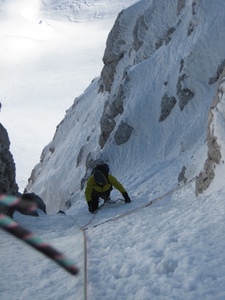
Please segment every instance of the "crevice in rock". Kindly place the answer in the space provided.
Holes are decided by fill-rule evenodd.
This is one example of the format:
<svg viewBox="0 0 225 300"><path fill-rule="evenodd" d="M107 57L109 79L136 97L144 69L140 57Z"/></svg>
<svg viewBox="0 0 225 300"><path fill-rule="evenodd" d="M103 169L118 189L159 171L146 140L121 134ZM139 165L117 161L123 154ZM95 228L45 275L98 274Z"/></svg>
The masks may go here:
<svg viewBox="0 0 225 300"><path fill-rule="evenodd" d="M177 9L177 17L185 7L186 3L186 0L178 0Z"/></svg>
<svg viewBox="0 0 225 300"><path fill-rule="evenodd" d="M103 148L109 137L111 133L114 129L116 125L116 121L114 120L118 115L123 113L124 108L123 107L123 102L125 98L124 85L121 84L116 95L115 93L113 96L112 102L110 104L110 99L106 102L104 108L102 116L100 120L100 124L101 132L99 139L99 144L101 148ZM129 80L127 77L124 84Z"/></svg>
<svg viewBox="0 0 225 300"><path fill-rule="evenodd" d="M179 76L177 84L177 95L179 99L179 106L181 110L181 112L188 103L194 96L195 94L188 88L187 87L183 88L182 85L184 84L182 84L187 78L186 74L182 74L184 75Z"/></svg>
<svg viewBox="0 0 225 300"><path fill-rule="evenodd" d="M185 184L187 181L187 179L185 175L186 169L186 168L184 165L178 177L178 183L184 182L183 183Z"/></svg>
<svg viewBox="0 0 225 300"><path fill-rule="evenodd" d="M220 65L219 65L217 70L216 75L210 78L208 83L211 85L214 84L217 80L218 82L218 80L224 69L225 65L225 61L224 59Z"/></svg>
<svg viewBox="0 0 225 300"><path fill-rule="evenodd" d="M160 116L159 121L160 122L164 121L170 114L172 110L176 103L177 102L175 97L170 97L166 94L165 94L162 99L161 104L161 112Z"/></svg>
<svg viewBox="0 0 225 300"><path fill-rule="evenodd" d="M117 145L120 145L126 143L129 139L132 133L133 129L134 128L127 123L123 121L119 124L119 125L117 130L114 136L114 140Z"/></svg>

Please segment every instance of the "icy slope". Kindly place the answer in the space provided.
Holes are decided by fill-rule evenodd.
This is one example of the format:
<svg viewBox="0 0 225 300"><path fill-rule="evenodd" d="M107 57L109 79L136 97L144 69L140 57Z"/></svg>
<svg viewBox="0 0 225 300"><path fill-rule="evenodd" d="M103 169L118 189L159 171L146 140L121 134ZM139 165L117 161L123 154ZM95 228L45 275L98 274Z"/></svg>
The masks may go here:
<svg viewBox="0 0 225 300"><path fill-rule="evenodd" d="M224 2L220 1L214 6L211 1L197 2L188 0L182 7L175 2L153 1L141 1L120 13L107 40L107 45L103 59L105 64L100 77L93 82L81 96L77 98L58 127L53 140L43 151L41 161L35 168L30 178L27 190L37 192L46 202L50 213L54 213L60 208L68 207L73 197L77 199L85 177L94 161L99 158L109 161L112 172L124 182L131 193L136 194L132 184L139 180L147 187L152 186L155 174L162 173L169 189L177 184L181 174L186 181L198 175L203 168L207 155L207 133L208 111L216 93L219 76L223 69L225 45L223 28L225 24L224 11ZM145 176L150 170L151 178ZM167 173L167 168L174 171ZM154 186L155 191L160 187ZM131 179L129 174L133 174Z"/></svg>
<svg viewBox="0 0 225 300"><path fill-rule="evenodd" d="M225 169L223 163L216 168L217 176L207 191L196 199L194 182L189 183L173 192L163 196L159 201L148 207L137 210L132 214L110 221L110 219L147 201L155 199L157 195L153 193L151 188L146 185L144 194L141 180L132 183L138 198L133 197L130 204L121 204L104 207L94 216L89 213L83 203L83 199L76 201L66 215L57 214L50 216L42 215L38 218L16 214L14 218L24 226L36 232L56 247L68 254L79 266L81 273L76 278L72 277L53 263L0 231L3 250L0 259L2 269L1 276L1 295L3 300L11 299L17 300L19 295L23 300L35 299L93 299L103 299L156 299L165 300L169 297L176 300L210 299L223 300L225 295L224 282L224 266L223 262L225 258L224 245L225 195L222 180ZM168 192L164 177L158 173L154 176L154 185L161 189L159 194ZM74 221L82 226L90 222L86 231L87 244L85 249L83 245L83 237ZM87 251L87 264L86 269L84 263L85 251ZM148 178L152 177L151 169L144 175ZM174 172L171 168L169 173L164 175L168 178ZM83 280L85 271L87 276L87 281ZM87 289L87 298L83 296ZM13 277L13 283L8 288ZM133 172L128 176L132 178Z"/></svg>
<svg viewBox="0 0 225 300"><path fill-rule="evenodd" d="M57 124L65 117L65 112L72 104L75 98L82 93L94 78L100 74L103 65L102 60L107 36L120 10L129 6L138 0L117 1L101 0L90 1L84 0L68 1L16 0L0 0L0 79L1 83L0 100L2 106L0 121L7 130L9 134L11 145L10 149L16 164L16 180L21 193L24 189L33 168L39 161L42 148L52 140Z"/></svg>

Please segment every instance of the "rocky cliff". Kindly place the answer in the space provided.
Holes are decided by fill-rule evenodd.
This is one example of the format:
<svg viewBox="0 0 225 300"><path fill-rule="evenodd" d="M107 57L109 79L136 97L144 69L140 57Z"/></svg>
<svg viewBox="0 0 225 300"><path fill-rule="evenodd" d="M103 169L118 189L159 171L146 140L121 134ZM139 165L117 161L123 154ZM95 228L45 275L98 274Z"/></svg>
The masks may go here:
<svg viewBox="0 0 225 300"><path fill-rule="evenodd" d="M16 171L14 160L12 155L10 152L10 143L7 131L0 122L0 194L17 195L18 191L18 187L16 183L15 174L15 169ZM13 211L4 207L0 206L0 212L3 212L9 215L13 215Z"/></svg>

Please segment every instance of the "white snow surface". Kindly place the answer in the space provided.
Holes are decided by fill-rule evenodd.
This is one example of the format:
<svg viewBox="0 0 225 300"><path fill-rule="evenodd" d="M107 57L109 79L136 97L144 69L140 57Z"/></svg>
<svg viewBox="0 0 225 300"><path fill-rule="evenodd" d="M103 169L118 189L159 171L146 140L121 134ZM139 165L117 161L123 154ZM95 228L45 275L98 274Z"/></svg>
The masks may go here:
<svg viewBox="0 0 225 300"><path fill-rule="evenodd" d="M42 149L52 138L57 126L63 118L66 110L71 106L75 98L81 94L95 77L99 76L103 65L102 61L107 35L112 27L118 13L123 9L138 1L136 0L111 1L107 0L82 0L72 1L33 0L28 2L24 0L0 0L0 80L1 84L0 95L0 101L2 105L0 120L3 126L7 129L11 143L11 149L16 165L17 182L22 193L34 166L39 162Z"/></svg>
<svg viewBox="0 0 225 300"><path fill-rule="evenodd" d="M4 232L0 232L1 238L0 264L1 268L0 295L2 300L33 299L72 299L146 300L151 299L197 300L201 299L214 300L225 300L225 269L224 265L225 255L224 229L225 215L224 163L225 153L225 95L225 84L209 86L205 83L212 73L215 61L219 65L224 49L224 21L225 4L222 0L214 1L207 0L202 3L201 13L195 21L199 25L197 35L190 44L182 40L188 19L183 18L176 38L173 42L178 50L175 54L171 45L164 47L148 60L131 68L130 79L130 100L125 103L125 109L122 118L136 129L128 142L118 147L111 138L102 151L99 148L97 138L100 132L99 122L105 101L104 94L97 94L98 79L94 80L90 86L80 86L81 90L88 87L68 111L64 120L59 126L52 142L43 151L43 163L35 168L41 172L32 188L46 200L49 215L42 214L36 218L16 213L14 218L27 228L35 232L74 260L80 268L80 274L74 277L61 270L58 266ZM52 87L58 98L46 105L47 101L38 97L29 107L36 112L31 118L34 119L41 101L45 107L40 111L36 130L40 133L42 125L45 138L50 130L50 124L61 118L62 109L68 108L70 99L77 92L70 87L68 81L74 86L74 77L68 75L67 71L73 72L78 62L71 66L66 58L77 59L71 46L71 52L65 55L65 77L62 84L61 78L55 70L55 55L42 49L45 59L41 64L45 65L52 57L52 68L48 69L45 77L34 57L26 57L23 70L14 77L15 83L19 79L17 94L28 95L18 103L18 98L12 99L14 116L11 120L11 127L19 129L15 119L23 107L27 109L34 90L31 85L39 81L48 96ZM123 183L131 198L131 203L127 204L120 202L105 205L95 215L89 214L79 182L84 175L84 161L91 148L93 153L101 152L102 158L109 160L112 173ZM188 66L189 82L196 93L195 97L184 109L182 114L177 106L163 123L158 123L160 108L157 104L163 93L159 93L167 73L169 90L174 86L171 65L179 65L180 60L191 48L193 56L187 57L191 62ZM69 1L43 1L49 9L42 9L41 14L48 16L46 26L50 22L62 30L64 34L71 25L86 24L92 19L91 27L95 32L99 19L90 18L89 7L96 8L97 4L102 4L102 15L99 7L98 13L104 20L108 1L74 1L81 9L76 15L72 6L68 5ZM221 163L215 166L215 177L209 188L196 198L194 177L202 170L207 154L207 147L205 142L209 107L217 93L220 101L213 111L214 117L211 126L219 144L222 158ZM70 200L72 207L66 211L66 215L56 214L57 210L61 208L65 209L65 200ZM182 166L186 166L186 184L177 180ZM24 72L29 66L29 62L34 63L36 71L32 70L32 78L24 76ZM77 154L82 147L84 157L81 165L76 167ZM23 134L23 143L29 142L32 150L34 145L26 135L25 126L20 129ZM81 227L85 227L87 263L85 268L85 241ZM56 51L55 44L45 42L47 48ZM115 190L111 193L114 200L121 196ZM9 12L0 11L7 22ZM204 38L211 35L211 43L206 44ZM58 95L63 86L66 91L63 97ZM60 72L64 63L63 59L58 62ZM36 140L38 147L42 148L42 140ZM6 111L8 102L1 100ZM49 151L49 147L55 148L54 155ZM140 5L147 5L148 1L140 1ZM151 81L151 91L145 91ZM146 100L151 93L151 100L147 105ZM49 76L59 78L54 82ZM9 125L0 120L8 130ZM6 3L2 1L1 6L6 8ZM4 95L11 99L5 89ZM66 42L72 41L64 35ZM93 71L90 61L87 65ZM68 102L61 104L61 98ZM128 5L133 1L123 1ZM80 40L80 50L84 47ZM48 86L43 86L48 78ZM87 270L87 283L84 279ZM97 63L99 73L101 65ZM190 6L193 1L186 1ZM56 36L60 33L53 30ZM143 73L147 79L143 81ZM198 38L203 42L197 43ZM11 90L8 84L7 91Z"/></svg>

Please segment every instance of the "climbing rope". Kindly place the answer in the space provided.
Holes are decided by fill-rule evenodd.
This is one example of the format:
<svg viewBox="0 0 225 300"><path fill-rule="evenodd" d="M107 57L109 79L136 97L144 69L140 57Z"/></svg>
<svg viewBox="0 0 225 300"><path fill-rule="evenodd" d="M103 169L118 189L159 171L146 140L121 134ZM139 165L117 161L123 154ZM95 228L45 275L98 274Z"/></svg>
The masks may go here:
<svg viewBox="0 0 225 300"><path fill-rule="evenodd" d="M87 282L88 278L87 273L88 275L87 268L87 264L88 260L87 253L87 238L86 233L81 227L82 235L83 233L84 247L84 300L87 300L87 288L88 284Z"/></svg>
<svg viewBox="0 0 225 300"><path fill-rule="evenodd" d="M4 214L0 214L0 228L9 233L15 237L21 240L54 261L68 272L73 275L77 275L79 271L78 267L74 263L74 262L61 253L49 244L42 240L41 237L26 229L12 219L8 216ZM0 195L0 203L7 207L11 207L24 210L32 211L36 209L35 204L24 201L19 198L5 195Z"/></svg>
<svg viewBox="0 0 225 300"><path fill-rule="evenodd" d="M84 239L84 300L87 300L88 280L88 275L87 264L88 260L87 247L87 233L86 233L89 228L94 228L104 224L108 222L112 222L118 220L135 212L145 208L161 200L167 196L172 194L188 185L194 181L196 177L194 177L182 185L179 185L175 188L162 195L159 196L150 201L145 204L119 215L115 217L113 217L104 221L92 226L89 226L95 218L96 214L93 214L93 215L88 222L88 223L80 227L82 231ZM110 203L115 203L123 199L118 199Z"/></svg>
<svg viewBox="0 0 225 300"><path fill-rule="evenodd" d="M169 195L170 195L179 190L183 188L194 181L196 177L194 177L182 185L179 185L175 188L162 195L161 195L146 203L131 210L121 214L115 217L110 218L104 221L99 223L92 226L89 226L93 220L94 218L93 216L90 221L84 226L81 228L84 230L86 230L90 228L94 228L109 222L114 221L115 221L129 215L134 213L135 212L147 207L155 203Z"/></svg>

